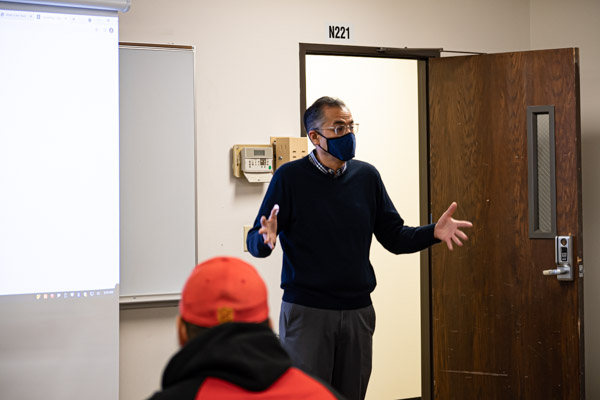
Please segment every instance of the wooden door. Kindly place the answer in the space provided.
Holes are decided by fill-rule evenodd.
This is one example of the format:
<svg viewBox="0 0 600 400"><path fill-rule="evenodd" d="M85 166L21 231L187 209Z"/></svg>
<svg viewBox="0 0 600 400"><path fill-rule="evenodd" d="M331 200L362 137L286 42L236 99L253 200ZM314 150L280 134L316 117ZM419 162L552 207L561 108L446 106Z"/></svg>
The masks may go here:
<svg viewBox="0 0 600 400"><path fill-rule="evenodd" d="M456 217L473 221L475 227L468 232L470 239L463 247L451 252L443 245L435 245L431 252L431 327L433 399L584 399L583 322L583 282L577 267L582 263L582 233L578 49L563 49L434 59L429 64L430 181L431 209L435 221L454 199L459 205ZM542 271L556 267L554 238L529 238L529 210L527 114L528 106L554 106L555 152L556 231L558 235L573 235L575 245L575 272L573 281L560 281L554 276L543 276Z"/></svg>

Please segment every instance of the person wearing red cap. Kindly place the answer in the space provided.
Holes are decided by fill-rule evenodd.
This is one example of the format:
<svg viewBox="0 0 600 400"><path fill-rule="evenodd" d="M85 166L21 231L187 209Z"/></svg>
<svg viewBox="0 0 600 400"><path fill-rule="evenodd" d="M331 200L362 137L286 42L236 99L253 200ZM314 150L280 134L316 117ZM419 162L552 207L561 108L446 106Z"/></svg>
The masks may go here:
<svg viewBox="0 0 600 400"><path fill-rule="evenodd" d="M256 270L249 264L234 257L216 257L199 264L193 271L184 286L181 296L177 328L181 348L168 363L163 374L162 390L152 395L151 400L185 399L307 399L326 400L343 399L334 389L294 367L290 359L270 327L266 286Z"/></svg>

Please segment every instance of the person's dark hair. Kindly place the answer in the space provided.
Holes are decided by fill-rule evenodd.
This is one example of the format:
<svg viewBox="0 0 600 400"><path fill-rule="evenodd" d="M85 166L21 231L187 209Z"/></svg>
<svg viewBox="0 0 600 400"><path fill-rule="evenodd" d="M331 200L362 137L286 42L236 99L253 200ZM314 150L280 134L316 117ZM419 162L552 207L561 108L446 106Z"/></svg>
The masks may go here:
<svg viewBox="0 0 600 400"><path fill-rule="evenodd" d="M325 96L316 100L305 112L303 116L304 127L307 134L312 130L318 128L323 122L323 109L326 107L330 107L347 108L344 102L340 99L327 96Z"/></svg>
<svg viewBox="0 0 600 400"><path fill-rule="evenodd" d="M204 327L193 324L186 321L182 318L181 320L186 330L188 336L188 340L190 340L201 335L211 329L211 327ZM263 325L269 327L269 323L268 319L258 324Z"/></svg>

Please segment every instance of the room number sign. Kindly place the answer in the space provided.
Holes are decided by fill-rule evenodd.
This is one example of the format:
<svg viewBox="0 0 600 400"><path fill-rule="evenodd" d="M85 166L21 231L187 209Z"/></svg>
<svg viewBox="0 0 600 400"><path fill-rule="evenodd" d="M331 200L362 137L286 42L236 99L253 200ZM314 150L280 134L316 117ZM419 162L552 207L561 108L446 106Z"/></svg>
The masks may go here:
<svg viewBox="0 0 600 400"><path fill-rule="evenodd" d="M352 25L346 24L327 24L327 41L342 42L346 42L346 43L350 42L354 40L354 30Z"/></svg>

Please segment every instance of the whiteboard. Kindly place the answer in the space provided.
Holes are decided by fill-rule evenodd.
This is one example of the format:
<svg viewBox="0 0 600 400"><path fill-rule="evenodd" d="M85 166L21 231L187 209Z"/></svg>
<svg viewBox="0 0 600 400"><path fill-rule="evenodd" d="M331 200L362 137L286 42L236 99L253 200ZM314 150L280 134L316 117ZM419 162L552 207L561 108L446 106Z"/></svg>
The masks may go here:
<svg viewBox="0 0 600 400"><path fill-rule="evenodd" d="M194 64L194 49L190 47L121 44L119 49L120 67L120 231L121 238L120 273L120 304L176 300L188 275L197 263L195 147Z"/></svg>

